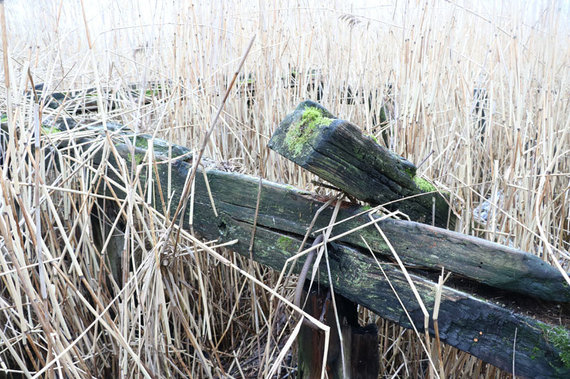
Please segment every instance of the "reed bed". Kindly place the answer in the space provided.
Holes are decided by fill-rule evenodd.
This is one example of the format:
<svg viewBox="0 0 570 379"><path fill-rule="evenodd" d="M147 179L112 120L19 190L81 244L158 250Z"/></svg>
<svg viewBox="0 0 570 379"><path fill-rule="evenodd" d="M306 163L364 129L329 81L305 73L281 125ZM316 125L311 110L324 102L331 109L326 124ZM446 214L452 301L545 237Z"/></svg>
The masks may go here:
<svg viewBox="0 0 570 379"><path fill-rule="evenodd" d="M313 184L315 178L267 149L267 141L278 124L302 99L316 99L338 117L350 120L390 149L421 166L418 173L452 194L457 230L528 251L569 272L570 222L570 12L563 3L537 1L531 5L494 2L474 8L452 1L365 3L261 1L165 2L135 1L72 2L42 1L27 9L15 2L2 3L2 27L2 161L0 169L0 377L267 377L277 361L274 377L294 377L296 357L286 344L293 329L291 310L273 296L293 297L294 280L273 289L280 275L232 253L231 246L221 247L182 231L177 244L166 219L148 204L137 181L141 173L126 165L116 170L105 164L93 169L94 156L114 157L113 147L104 137L86 147L80 138L92 133L86 128L51 135L39 126L64 117L119 123L198 151L246 47L255 35L255 42L206 146L205 156L240 171L311 190L324 191ZM380 319L363 308L361 320L379 325L382 377L506 377L510 376L460 351L443 345L440 373L428 369L426 352L412 333ZM43 82L43 93L76 91L77 106L45 107L45 96L30 91ZM124 199L100 194L100 188L114 181L127 195ZM97 112L75 112L91 100L97 104ZM104 89L116 95L113 108L102 94ZM124 252L113 263L108 257L112 250ZM59 155L53 147L67 145Z"/></svg>

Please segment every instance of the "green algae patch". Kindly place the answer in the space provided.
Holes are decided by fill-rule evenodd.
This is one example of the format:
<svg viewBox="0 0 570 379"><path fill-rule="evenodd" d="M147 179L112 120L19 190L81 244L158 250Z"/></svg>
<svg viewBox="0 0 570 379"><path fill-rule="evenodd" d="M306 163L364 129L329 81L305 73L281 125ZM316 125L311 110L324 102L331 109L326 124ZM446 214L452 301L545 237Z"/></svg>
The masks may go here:
<svg viewBox="0 0 570 379"><path fill-rule="evenodd" d="M293 244L293 240L291 238L284 236L280 236L277 241L277 245L281 250L286 251L291 251L291 248Z"/></svg>
<svg viewBox="0 0 570 379"><path fill-rule="evenodd" d="M404 167L404 170L410 177L414 182L417 188L423 192L438 192L437 188L432 184L428 181L416 175L416 171L415 173L416 168L414 167Z"/></svg>
<svg viewBox="0 0 570 379"><path fill-rule="evenodd" d="M380 145L380 144L376 136L372 134L367 134L366 136L373 140L376 144Z"/></svg>
<svg viewBox="0 0 570 379"><path fill-rule="evenodd" d="M423 192L437 192L437 188L432 184L428 181L416 175L415 170L415 166L414 168L408 167L404 167L404 170L410 177L414 182L417 188Z"/></svg>
<svg viewBox="0 0 570 379"><path fill-rule="evenodd" d="M287 132L284 141L288 148L292 153L293 157L300 155L307 143L309 143L316 135L320 126L329 126L333 120L332 118L324 117L319 109L315 107L307 107L302 114L301 120L291 125L291 126Z"/></svg>
<svg viewBox="0 0 570 379"><path fill-rule="evenodd" d="M436 192L437 188L431 184L431 183L424 179L420 177L416 176L413 177L414 182L419 189L424 192Z"/></svg>
<svg viewBox="0 0 570 379"><path fill-rule="evenodd" d="M570 368L570 336L568 332L565 328L561 326L557 326L539 325L542 330L546 336L546 339L556 348L560 351L559 356L563 363L566 368Z"/></svg>
<svg viewBox="0 0 570 379"><path fill-rule="evenodd" d="M411 179L414 179L416 173L415 166L414 168L410 167L404 167L404 171L409 175Z"/></svg>
<svg viewBox="0 0 570 379"><path fill-rule="evenodd" d="M140 153L136 153L132 154L133 153L128 153L127 157L127 161L136 163L136 165L141 165L144 159L144 154Z"/></svg>
<svg viewBox="0 0 570 379"><path fill-rule="evenodd" d="M532 350L532 352L530 356L531 360L536 360L538 356L542 355L541 354L541 350L537 347L535 346Z"/></svg>
<svg viewBox="0 0 570 379"><path fill-rule="evenodd" d="M137 136L135 141L135 145L136 147L144 149L148 149L148 141L147 139L142 137L143 136Z"/></svg>

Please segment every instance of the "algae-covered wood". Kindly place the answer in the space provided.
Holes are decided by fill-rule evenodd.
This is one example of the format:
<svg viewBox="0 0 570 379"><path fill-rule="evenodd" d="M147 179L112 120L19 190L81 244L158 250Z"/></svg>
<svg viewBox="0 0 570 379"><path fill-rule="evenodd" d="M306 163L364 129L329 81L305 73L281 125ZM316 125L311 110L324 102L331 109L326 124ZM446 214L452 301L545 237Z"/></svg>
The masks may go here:
<svg viewBox="0 0 570 379"><path fill-rule="evenodd" d="M570 288L558 270L537 257L527 253L478 238L414 222L387 219L377 222L404 263L433 268L443 267L448 270L488 285L554 301L570 302ZM304 234L314 215L322 203L313 199L310 195L287 187L267 183L263 186L257 224L300 235ZM236 175L229 173L208 173L210 186L217 199L241 221L252 223L255 216L256 196L258 188L258 179L243 176L238 188L236 188ZM341 237L340 241L356 247L367 249L360 236L364 236L374 252L392 258L392 254L384 239L372 224L358 231ZM339 220L347 220L334 227L331 238L356 228L370 221L364 208L347 204L339 213ZM315 223L315 229L325 228L332 215L332 207L321 212Z"/></svg>
<svg viewBox="0 0 570 379"><path fill-rule="evenodd" d="M374 205L385 204L390 209L399 209L413 220L443 227L453 226L456 218L450 211L447 199L430 183L416 176L416 167L410 162L379 145L373 138L364 135L358 127L347 121L335 118L331 113L320 105L311 101L304 101L291 114L287 115L273 135L268 146L280 154L358 199Z"/></svg>
<svg viewBox="0 0 570 379"><path fill-rule="evenodd" d="M548 377L570 375L569 362L562 360L570 354L565 343L569 341L568 331L561 327L554 327L515 313L492 303L449 288L444 287L439 319L441 341L459 348L508 371L512 371L512 358L515 351L515 374L528 377ZM423 323L423 315L403 274L390 263L383 261L377 263L362 247L361 236L371 244L376 252L386 255L385 243L372 226L336 240L328 246L332 277L328 278L324 267L320 270L319 279L324 284L332 282L336 291L347 298L369 308L382 317L409 328L413 322L421 330ZM441 229L404 221L383 220L378 223L404 261L428 266L453 264L454 258L442 255L450 248L446 244L463 246L461 265L482 264L478 275L495 270L499 277L501 264L517 262L504 285L533 278L535 269L529 268L528 264L537 264L536 257ZM239 240L231 249L248 257L257 200L259 178L209 168L206 172L218 214L215 217L202 174L197 176L193 227L195 232L207 239ZM324 204L307 193L290 187L263 181L252 255L255 261L281 271L286 260L296 252L315 212ZM180 199L180 194L191 166L183 157L191 155L183 148L176 150L182 155L174 163L159 163L165 158L165 154L155 153L156 170L149 171L142 158L147 151L144 143L133 143L134 135L128 131L113 127L112 132L118 154L130 165L142 165L141 188L146 188L145 181L157 171L162 187L154 180L155 206L161 212L167 211L158 199L157 190L166 191L168 170L171 170L172 188L176 189L170 199L174 208ZM537 280L540 288L551 285L557 288L551 292L568 302L568 289L559 273L549 265L541 266ZM434 283L416 275L411 275L430 313L434 302ZM361 215L333 228L333 237L366 221L368 217ZM347 204L338 215L340 220L359 213L363 208ZM380 267L382 268L412 317L411 321L407 319ZM318 218L316 228L327 225L333 209L327 209ZM164 151L165 142L153 140L154 151ZM140 135L136 138L146 140L147 147L152 139ZM480 260L481 254L489 254L483 265ZM544 289L540 289L534 296L542 296ZM527 284L530 294L536 288ZM505 256L510 258L493 258L493 251L495 256ZM108 164L117 164L111 157ZM188 215L183 216L187 226Z"/></svg>

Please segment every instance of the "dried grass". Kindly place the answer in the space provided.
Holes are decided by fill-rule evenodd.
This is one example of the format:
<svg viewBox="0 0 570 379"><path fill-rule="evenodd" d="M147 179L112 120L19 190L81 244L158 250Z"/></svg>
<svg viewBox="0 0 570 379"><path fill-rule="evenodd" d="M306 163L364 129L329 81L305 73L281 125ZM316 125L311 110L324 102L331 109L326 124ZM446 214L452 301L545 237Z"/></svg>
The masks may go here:
<svg viewBox="0 0 570 379"><path fill-rule="evenodd" d="M3 159L0 176L0 376L11 373L29 377L263 377L270 372L283 378L294 373L295 359L288 351L292 311L274 297L292 297L294 282L278 282L279 275L211 243L204 243L182 230L179 243L168 237L169 222L149 205L139 181L143 169L124 164L115 169L105 163L95 170L90 162L100 154L105 162L117 155L106 137L86 147L80 138L93 135L87 128L51 135L44 132L35 151L37 124L62 117L89 118L117 123L199 150L243 51L254 34L258 37L205 149L205 156L267 179L313 190L312 176L266 149L267 140L281 119L304 98L318 99L333 113L356 124L397 153L418 164L427 157L419 172L452 194L459 219L458 230L529 251L568 272L570 239L570 95L568 10L551 3L536 2L530 9L508 3L507 9L468 9L453 2L397 2L363 8L323 4L220 2L147 2L155 8L151 13L136 1L106 2L105 13L92 4L47 1L23 12L13 3L6 4L6 23L2 16L3 76L0 107L7 118L3 130ZM382 377L421 377L437 375L428 369L428 356L416 336L362 309L361 321L378 323L380 335ZM504 377L508 375L448 346L432 345L438 374L449 377ZM30 80L44 84L44 92L80 90L65 108L34 107ZM101 196L99 189L114 182L127 196ZM76 110L97 104L98 114L75 114ZM486 222L476 216L485 200L489 206ZM69 147L54 155L54 146L65 141ZM379 109L384 108L388 121L379 124ZM103 95L105 88L115 100L113 108ZM160 194L166 204L173 189L168 182L169 193ZM538 16L532 24L528 21L533 9ZM97 88L95 100L87 88ZM151 153L144 160L154 167ZM280 368L272 363L282 358Z"/></svg>

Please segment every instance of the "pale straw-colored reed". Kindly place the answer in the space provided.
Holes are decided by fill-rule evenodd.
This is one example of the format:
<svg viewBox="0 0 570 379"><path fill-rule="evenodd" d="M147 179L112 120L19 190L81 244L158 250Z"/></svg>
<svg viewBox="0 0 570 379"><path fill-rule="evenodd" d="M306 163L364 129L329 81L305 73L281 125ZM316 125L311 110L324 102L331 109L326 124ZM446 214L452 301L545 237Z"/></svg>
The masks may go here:
<svg viewBox="0 0 570 379"><path fill-rule="evenodd" d="M281 120L303 99L316 99L338 117L349 120L410 161L421 165L418 173L450 193L459 221L456 230L527 250L568 272L570 237L570 46L568 6L557 2L485 2L472 9L467 2L452 1L322 2L173 1L70 2L55 1L2 3L2 78L0 104L3 115L3 161L0 174L0 376L12 372L28 377L263 377L271 371L283 377L295 374L295 354L281 351L289 346L291 308L277 305L273 295L292 297L294 282L272 289L279 275L211 243L204 243L182 230L179 243L164 238L169 223L145 201L137 180L139 173L127 166L92 168L91 159L98 152L109 158L117 153L104 137L82 149L77 139L91 135L87 128L68 133L38 135L42 123L69 115L70 110L35 107L30 85L43 83L46 91L106 89L120 93L118 107L104 110L104 98L95 96L100 112L73 117L122 124L198 150L250 39L257 38L206 146L205 155L250 174L312 190L314 177L267 149L267 141ZM507 377L501 372L464 353L438 343L427 349L416 336L362 309L362 320L379 324L382 377ZM124 201L98 192L114 178L127 195ZM126 252L113 267L104 257L113 249ZM151 89L148 101L128 90L130 85ZM69 146L62 154L55 154L53 147L64 140ZM431 351L436 365L428 364L426 349ZM378 115L382 107L388 119L382 124ZM80 93L77 97L87 102L89 92Z"/></svg>

